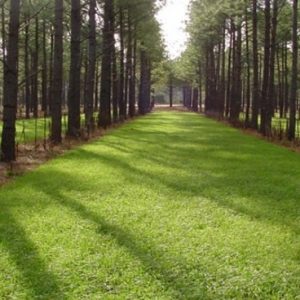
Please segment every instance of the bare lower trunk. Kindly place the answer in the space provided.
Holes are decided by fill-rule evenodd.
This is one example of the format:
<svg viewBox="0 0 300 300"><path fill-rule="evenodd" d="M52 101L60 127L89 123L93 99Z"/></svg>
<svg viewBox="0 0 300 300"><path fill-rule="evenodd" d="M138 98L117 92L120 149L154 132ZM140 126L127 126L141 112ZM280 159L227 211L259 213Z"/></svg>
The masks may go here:
<svg viewBox="0 0 300 300"><path fill-rule="evenodd" d="M16 122L16 118L18 90L18 72L17 68L18 58L19 26L20 4L20 0L11 0L10 13L8 45L4 71L4 87L3 110L3 125L1 149L1 161L12 161L16 159L15 146Z"/></svg>

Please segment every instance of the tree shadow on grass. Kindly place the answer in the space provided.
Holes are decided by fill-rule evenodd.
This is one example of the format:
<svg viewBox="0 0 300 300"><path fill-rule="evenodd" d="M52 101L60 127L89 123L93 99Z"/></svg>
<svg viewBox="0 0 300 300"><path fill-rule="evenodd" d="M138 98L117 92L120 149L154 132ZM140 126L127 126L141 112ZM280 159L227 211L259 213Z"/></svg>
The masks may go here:
<svg viewBox="0 0 300 300"><path fill-rule="evenodd" d="M164 187L182 195L182 199L192 197L204 197L228 209L261 221L287 226L295 232L299 234L299 222L300 203L297 192L299 188L298 180L300 180L298 168L300 161L299 156L288 151L252 138L241 135L218 125L205 125L193 118L190 122L184 122L172 133L166 134L163 129L151 130L146 128L132 130L126 127L97 143L92 147L104 145L121 152L131 147L131 142L135 144L126 157L100 150L94 151L88 147L81 148L63 157L64 161L76 159L84 163L99 162L95 167L101 170L102 165L106 165L116 172L116 186L121 175L134 185L144 185L154 189ZM143 237L138 237L117 225L111 223L81 203L64 195L65 190L82 192L99 188L93 184L89 185L88 178L81 178L69 172L64 173L52 167L38 170L31 185L38 191L49 195L50 199L70 209L81 217L99 225L99 232L113 237L120 246L126 249L143 264L150 275L160 280L167 288L172 289L179 298L194 290L196 295L205 295L206 290L189 281L186 276L189 272L183 259L179 257L170 262L166 254L161 253ZM59 288L58 281L47 269L45 262L39 257L37 249L27 237L22 227L13 217L7 208L2 213L0 232L1 242L7 249L24 277L24 281L32 288L32 296L37 297L49 294L62 300L63 295ZM169 273L169 266L178 263L183 273L175 275ZM158 170L159 165L170 169L169 176ZM23 247L30 257L22 257L20 251ZM140 122L144 126L151 126L151 120ZM254 143L258 142L262 149L258 152ZM51 177L55 185L45 184ZM205 131L200 135L194 134L197 129ZM109 145L117 140L119 144ZM180 133L181 125L184 132ZM241 199L236 202L231 199ZM241 168L245 174L240 173Z"/></svg>
<svg viewBox="0 0 300 300"><path fill-rule="evenodd" d="M102 216L81 203L65 195L65 192L69 191L73 192L77 190L81 192L82 181L79 177L75 176L70 177L70 175L56 170L52 173L48 171L44 171L48 178L54 177L60 179L61 185L54 190L50 188L44 189L45 185L40 182L38 185L31 185L36 189L43 192L58 204L69 209L70 211L74 212L81 218L98 225L97 234L106 235L114 239L120 247L125 249L144 266L144 270L154 279L160 281L167 290L172 290L172 294L178 299L208 299L206 296L206 289L205 279L204 275L201 282L201 269L199 269L199 280L198 284L187 281L187 275L189 271L187 268L187 264L179 254L175 257L169 257L167 252L158 251L153 243L142 236L136 236L128 230L125 230L119 226L111 223ZM181 270L181 273L176 273L171 269L175 266ZM86 183L84 188L88 188L88 183ZM68 181L63 180L68 177ZM95 186L90 186L90 188L95 188Z"/></svg>
<svg viewBox="0 0 300 300"><path fill-rule="evenodd" d="M0 244L8 251L9 255L14 262L17 269L22 275L22 279L30 294L26 295L26 299L65 299L63 291L60 289L57 277L48 269L45 261L39 256L38 249L31 240L27 237L26 232L10 212L4 207L2 206L0 216Z"/></svg>
<svg viewBox="0 0 300 300"><path fill-rule="evenodd" d="M300 175L297 165L300 166L300 157L296 154L252 137L243 135L231 128L227 129L219 124L203 125L208 127L206 132L200 136L195 135L195 123L199 122L192 119L190 127L183 123L182 127L191 129L183 134L176 132L163 136L161 129L154 130L136 129L132 132L125 129L104 142L105 146L121 152L123 148L130 148L131 143L127 141L134 141L130 158L107 152L78 149L78 156L85 159L92 158L113 168L132 183L139 184L143 177L143 184L148 184L155 187L164 186L190 197L205 197L223 207L258 220L287 226L296 233L300 233L299 219L300 207L299 197L300 193L299 183ZM163 172L158 171L159 166L171 170L169 177ZM120 146L115 147L117 138ZM220 136L223 131L223 137Z"/></svg>

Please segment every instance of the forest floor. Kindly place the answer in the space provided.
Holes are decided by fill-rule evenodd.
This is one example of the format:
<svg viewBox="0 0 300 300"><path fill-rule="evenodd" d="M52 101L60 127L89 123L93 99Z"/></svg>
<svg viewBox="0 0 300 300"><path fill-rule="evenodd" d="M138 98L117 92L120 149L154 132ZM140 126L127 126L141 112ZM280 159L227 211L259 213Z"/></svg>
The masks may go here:
<svg viewBox="0 0 300 300"><path fill-rule="evenodd" d="M63 155L18 178L0 189L0 299L300 299L300 155L284 148L242 133L238 130L199 115L187 112L164 112L160 111L126 124L93 142L69 151Z"/></svg>

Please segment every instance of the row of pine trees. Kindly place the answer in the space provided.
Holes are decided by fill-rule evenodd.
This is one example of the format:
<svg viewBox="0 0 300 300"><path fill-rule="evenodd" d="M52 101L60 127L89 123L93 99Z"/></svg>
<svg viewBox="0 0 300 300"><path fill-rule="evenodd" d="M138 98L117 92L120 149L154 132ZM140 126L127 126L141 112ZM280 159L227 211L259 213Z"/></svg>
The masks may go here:
<svg viewBox="0 0 300 300"><path fill-rule="evenodd" d="M194 0L191 5L188 29L190 36L189 46L183 56L183 61L194 68L194 76L189 75L186 80L188 85L203 88L205 96L202 107L202 98L200 98L201 108L205 107L206 114L222 119L227 118L231 123L255 129L267 137L275 134L293 141L297 136L297 123L300 107L298 99L298 0L289 1L285 0L228 0L224 1ZM189 100L186 105L191 107L193 101Z"/></svg>
<svg viewBox="0 0 300 300"><path fill-rule="evenodd" d="M0 97L3 107L3 126L1 144L1 160L6 161L16 160L16 116L26 118L46 116L51 118L50 141L54 144L60 144L64 136L62 128L62 114L66 111L68 118L66 136L70 138L78 138L82 133L82 113L84 113L84 129L90 132L97 126L105 128L116 122L121 122L128 118L134 117L137 113L144 114L150 111L151 77L151 68L162 52L159 28L155 15L158 5L156 1L148 0L54 0L11 0L0 1L1 15L1 53L3 81L0 90Z"/></svg>

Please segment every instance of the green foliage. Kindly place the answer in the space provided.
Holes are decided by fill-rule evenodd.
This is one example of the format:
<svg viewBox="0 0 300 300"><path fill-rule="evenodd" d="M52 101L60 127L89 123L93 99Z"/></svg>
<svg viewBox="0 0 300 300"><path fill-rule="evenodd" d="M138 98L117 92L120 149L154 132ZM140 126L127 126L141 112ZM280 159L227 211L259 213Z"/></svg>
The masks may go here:
<svg viewBox="0 0 300 300"><path fill-rule="evenodd" d="M71 151L65 155L48 163L1 189L0 196L0 298L7 299L209 299L295 299L299 297L300 283L299 223L300 207L299 199L300 161L299 155L282 148L243 134L233 129L191 113L156 113L127 124L98 141Z"/></svg>
<svg viewBox="0 0 300 300"><path fill-rule="evenodd" d="M252 26L251 22L252 12L252 1L236 0L235 1L229 0L224 1L218 0L193 0L190 9L190 16L186 31L190 34L190 44L188 53L184 53L185 60L189 60L191 65L195 65L195 53L199 60L203 60L205 51L209 45L216 46L222 38L224 27L229 31L230 29L230 22L233 21L236 26L245 26L245 14L248 14L250 34L250 41ZM279 9L277 35L277 43L281 46L284 42L291 43L291 21L292 15L291 2L284 0L279 0ZM264 43L264 30L265 26L264 19L264 6L263 1L258 1L258 50L262 55ZM227 49L229 45L228 31L227 33Z"/></svg>

